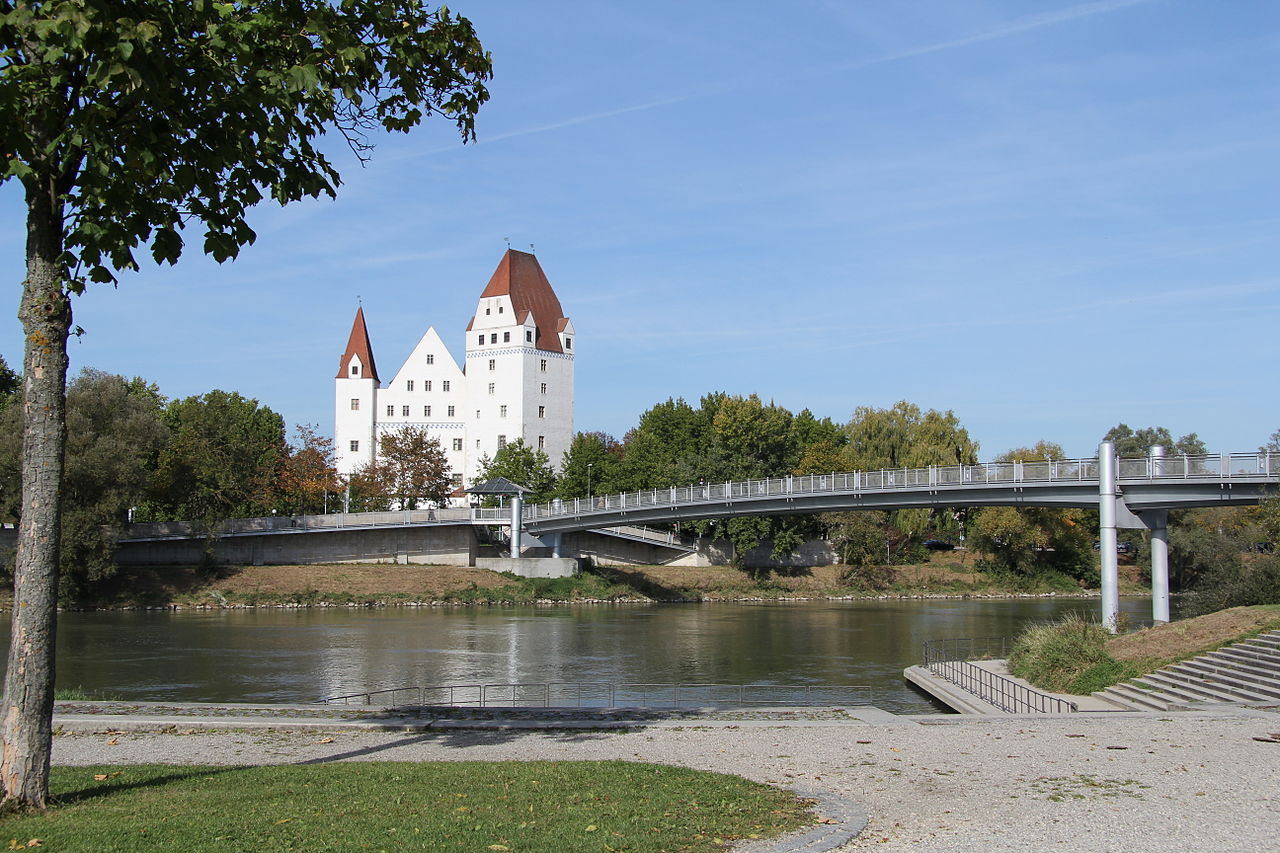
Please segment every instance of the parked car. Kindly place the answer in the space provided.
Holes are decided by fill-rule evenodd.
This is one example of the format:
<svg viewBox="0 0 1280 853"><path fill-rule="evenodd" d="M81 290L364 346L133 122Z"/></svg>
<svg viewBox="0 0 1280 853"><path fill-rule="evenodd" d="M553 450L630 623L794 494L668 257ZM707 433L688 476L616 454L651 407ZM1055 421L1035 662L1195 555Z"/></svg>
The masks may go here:
<svg viewBox="0 0 1280 853"><path fill-rule="evenodd" d="M937 551L949 551L955 548L955 544L939 539L928 539L923 541L923 546L930 550Z"/></svg>

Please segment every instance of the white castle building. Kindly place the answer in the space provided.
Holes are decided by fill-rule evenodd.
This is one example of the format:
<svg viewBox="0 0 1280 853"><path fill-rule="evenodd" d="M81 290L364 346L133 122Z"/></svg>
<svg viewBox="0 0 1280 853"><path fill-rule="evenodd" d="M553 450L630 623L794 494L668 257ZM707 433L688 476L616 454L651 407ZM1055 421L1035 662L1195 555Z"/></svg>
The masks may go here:
<svg viewBox="0 0 1280 853"><path fill-rule="evenodd" d="M358 309L335 382L335 445L337 470L344 476L373 460L380 435L411 426L422 427L440 441L458 485L473 484L482 455L492 458L499 448L522 437L527 446L544 451L554 467L559 465L573 438L574 384L574 330L535 255L508 249L479 298L476 310L466 328L464 367L460 368L434 327L429 327L391 381L383 386L376 366L362 308Z"/></svg>

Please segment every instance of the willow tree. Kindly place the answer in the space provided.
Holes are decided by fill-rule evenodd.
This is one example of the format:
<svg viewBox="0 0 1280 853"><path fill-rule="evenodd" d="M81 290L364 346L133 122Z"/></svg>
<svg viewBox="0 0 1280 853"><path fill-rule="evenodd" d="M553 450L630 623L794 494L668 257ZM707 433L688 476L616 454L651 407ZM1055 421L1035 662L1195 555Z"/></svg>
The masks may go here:
<svg viewBox="0 0 1280 853"><path fill-rule="evenodd" d="M60 500L65 434L66 342L72 326L71 297L93 283L115 283L118 271L137 269L134 251L146 247L157 263L175 263L183 249L185 228L202 230L203 250L222 263L256 238L246 219L247 210L269 195L281 204L336 193L340 176L321 148L320 138L329 133L363 159L370 152L372 131L407 131L434 113L454 121L465 140L474 137L473 117L486 98L491 62L467 20L411 0L239 0L235 2L148 0L0 0L0 180L16 179L23 187L27 211L26 268L19 313L25 336L23 371L23 507L18 541L12 635L3 699L3 750L0 772L5 801L36 808L45 805L50 751Z"/></svg>

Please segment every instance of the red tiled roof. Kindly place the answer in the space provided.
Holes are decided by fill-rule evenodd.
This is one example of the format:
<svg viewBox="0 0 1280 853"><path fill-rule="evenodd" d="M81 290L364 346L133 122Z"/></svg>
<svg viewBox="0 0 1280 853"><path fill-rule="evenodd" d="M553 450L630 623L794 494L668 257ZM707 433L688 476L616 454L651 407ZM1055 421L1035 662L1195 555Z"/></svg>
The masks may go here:
<svg viewBox="0 0 1280 853"><path fill-rule="evenodd" d="M362 307L359 307L356 313L346 349L340 360L340 368L336 378L350 378L350 363L352 356L358 356L363 367L360 378L370 378L380 384L364 318Z"/></svg>
<svg viewBox="0 0 1280 853"><path fill-rule="evenodd" d="M480 297L509 296L517 319L531 310L537 328L536 345L538 349L555 352L563 352L557 332L564 317L562 308L556 295L536 258L533 254L508 249Z"/></svg>

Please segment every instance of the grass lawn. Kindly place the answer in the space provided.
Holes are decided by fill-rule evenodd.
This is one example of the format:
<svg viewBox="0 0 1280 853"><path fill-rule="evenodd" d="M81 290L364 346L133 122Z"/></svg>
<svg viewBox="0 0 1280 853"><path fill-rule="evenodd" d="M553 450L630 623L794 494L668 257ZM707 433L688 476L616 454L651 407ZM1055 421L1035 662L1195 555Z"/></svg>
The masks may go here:
<svg viewBox="0 0 1280 853"><path fill-rule="evenodd" d="M46 813L0 817L0 849L38 849L48 851L167 851L344 851L453 850L537 853L564 851L719 851L730 840L770 836L812 822L805 803L792 795L738 777L657 765L612 761L608 762L527 762L339 763L305 766L228 767L153 765L54 768L51 782L56 804Z"/></svg>

